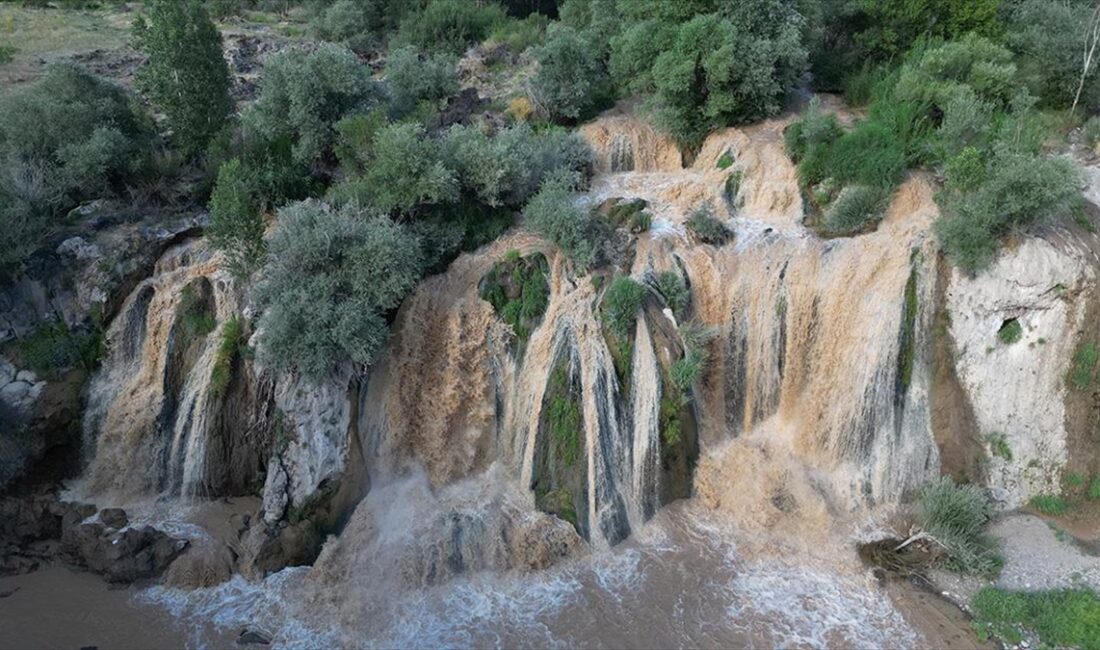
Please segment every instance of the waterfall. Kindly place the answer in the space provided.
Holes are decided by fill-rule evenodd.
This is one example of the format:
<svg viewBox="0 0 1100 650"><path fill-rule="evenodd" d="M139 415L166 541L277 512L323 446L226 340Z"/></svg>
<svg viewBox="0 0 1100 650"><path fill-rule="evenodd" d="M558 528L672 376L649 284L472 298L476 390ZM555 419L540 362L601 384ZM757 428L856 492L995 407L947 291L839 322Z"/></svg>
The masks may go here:
<svg viewBox="0 0 1100 650"><path fill-rule="evenodd" d="M639 524L651 517L659 504L660 473L659 441L660 379L657 359L649 333L649 327L643 324L637 328L632 366L634 374L631 399L633 414L632 429L633 433L632 464L632 491L629 499L632 521Z"/></svg>

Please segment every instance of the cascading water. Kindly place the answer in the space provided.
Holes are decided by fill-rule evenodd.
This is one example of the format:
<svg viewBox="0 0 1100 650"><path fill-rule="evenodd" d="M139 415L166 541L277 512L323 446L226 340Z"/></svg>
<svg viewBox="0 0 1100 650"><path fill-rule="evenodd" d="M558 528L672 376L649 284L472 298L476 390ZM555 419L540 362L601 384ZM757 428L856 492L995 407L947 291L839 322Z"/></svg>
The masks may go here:
<svg viewBox="0 0 1100 650"><path fill-rule="evenodd" d="M196 240L173 246L159 260L152 276L140 283L127 300L106 334L108 353L102 368L90 383L84 427L91 459L82 490L95 494L111 493L123 498L161 493L173 496L193 496L203 491L211 422L217 403L211 389L212 373L223 328L236 310L228 279L219 269L219 262L203 242Z"/></svg>

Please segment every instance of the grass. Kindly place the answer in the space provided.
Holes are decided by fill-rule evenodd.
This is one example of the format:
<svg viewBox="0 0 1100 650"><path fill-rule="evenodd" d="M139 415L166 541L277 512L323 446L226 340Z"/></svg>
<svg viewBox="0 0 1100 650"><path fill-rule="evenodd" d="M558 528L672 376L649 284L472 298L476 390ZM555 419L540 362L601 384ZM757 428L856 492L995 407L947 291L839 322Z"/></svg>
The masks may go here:
<svg viewBox="0 0 1100 650"><path fill-rule="evenodd" d="M852 235L867 231L880 222L885 214L891 191L879 187L862 185L852 185L843 189L832 204L826 209L824 217L824 229L827 234L837 236Z"/></svg>
<svg viewBox="0 0 1100 650"><path fill-rule="evenodd" d="M1063 497L1056 495L1045 494L1033 496L1029 503L1030 507L1043 514L1055 516L1060 516L1066 514L1069 508L1067 503Z"/></svg>
<svg viewBox="0 0 1100 650"><path fill-rule="evenodd" d="M944 545L947 554L942 563L945 567L956 572L991 576L999 572L1003 562L997 551L995 542L983 533L991 515L989 500L981 489L972 485L957 485L947 476L923 489L917 504L917 518L921 528Z"/></svg>
<svg viewBox="0 0 1100 650"><path fill-rule="evenodd" d="M1090 387L1095 377L1095 371L1097 363L1100 359L1100 353L1092 342L1088 342L1081 345L1075 354L1073 367L1070 379L1072 385L1079 390L1084 390Z"/></svg>
<svg viewBox="0 0 1100 650"><path fill-rule="evenodd" d="M1007 462L1011 462L1013 457L1011 450L1004 435L999 433L990 435L986 438L992 455L1001 458Z"/></svg>
<svg viewBox="0 0 1100 650"><path fill-rule="evenodd" d="M0 45L0 65L5 65L13 60L15 55L18 51L18 49L12 46L6 45Z"/></svg>
<svg viewBox="0 0 1100 650"><path fill-rule="evenodd" d="M1079 488L1085 486L1086 478L1082 473L1072 472L1066 475L1064 481L1067 486L1073 488Z"/></svg>
<svg viewBox="0 0 1100 650"><path fill-rule="evenodd" d="M1087 492L1087 497L1091 500L1100 500L1100 475L1093 478L1089 485Z"/></svg>
<svg viewBox="0 0 1100 650"><path fill-rule="evenodd" d="M1005 320L997 334L999 340L1006 345L1011 345L1020 341L1023 335L1023 327L1016 318Z"/></svg>
<svg viewBox="0 0 1100 650"><path fill-rule="evenodd" d="M632 333L636 320L637 314L642 305L647 293L644 287L629 277L621 276L615 278L607 289L603 299L603 310L604 320L614 335L620 338L628 338Z"/></svg>
<svg viewBox="0 0 1100 650"><path fill-rule="evenodd" d="M1033 592L1010 591L987 586L979 591L972 603L975 616L974 627L983 639L995 637L1010 645L1016 645L1025 640L1025 632L1039 636L1040 647L1076 647L1082 650L1100 650L1100 601L1095 592L1088 588Z"/></svg>
<svg viewBox="0 0 1100 650"><path fill-rule="evenodd" d="M652 222L652 215L646 211L647 203L644 199L635 199L628 201L620 201L611 208L607 215L610 222L617 227L624 227L634 234L638 234L648 231Z"/></svg>
<svg viewBox="0 0 1100 650"><path fill-rule="evenodd" d="M690 301L690 292L684 280L678 272L667 270L656 274L656 287L658 292L664 298L666 303L676 316L680 317Z"/></svg>

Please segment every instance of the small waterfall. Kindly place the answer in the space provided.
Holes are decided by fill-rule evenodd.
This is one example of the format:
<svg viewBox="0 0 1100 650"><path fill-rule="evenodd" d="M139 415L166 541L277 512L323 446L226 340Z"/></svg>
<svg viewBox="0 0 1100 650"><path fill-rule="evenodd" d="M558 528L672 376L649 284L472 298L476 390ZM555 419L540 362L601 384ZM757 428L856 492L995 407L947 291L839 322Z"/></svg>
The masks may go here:
<svg viewBox="0 0 1100 650"><path fill-rule="evenodd" d="M661 395L658 362L648 328L644 320L636 330L633 361L633 378L631 400L633 416L632 428L633 434L632 465L632 494L628 500L631 506L631 519L635 522L643 522L653 515L659 505L660 493L660 445L659 416Z"/></svg>
<svg viewBox="0 0 1100 650"><path fill-rule="evenodd" d="M195 239L169 248L158 262L152 276L138 284L105 334L108 351L102 367L90 381L84 434L90 462L82 488L94 494L110 493L123 497L162 493L175 496L197 496L204 490L208 439L213 415L219 405L209 386L224 323L234 315L235 301L215 256L205 243Z"/></svg>

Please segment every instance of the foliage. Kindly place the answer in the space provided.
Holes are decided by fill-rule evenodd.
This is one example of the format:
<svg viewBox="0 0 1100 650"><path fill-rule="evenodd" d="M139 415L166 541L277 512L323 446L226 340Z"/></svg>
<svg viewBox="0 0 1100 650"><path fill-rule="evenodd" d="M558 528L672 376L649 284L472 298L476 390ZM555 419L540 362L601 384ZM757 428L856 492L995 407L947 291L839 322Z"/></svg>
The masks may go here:
<svg viewBox="0 0 1100 650"><path fill-rule="evenodd" d="M393 31L412 3L401 0L338 0L317 13L312 23L313 32L322 40L344 43L356 51L365 51L376 45L389 32Z"/></svg>
<svg viewBox="0 0 1100 650"><path fill-rule="evenodd" d="M883 218L890 196L889 191L876 187L860 185L852 185L843 189L824 213L824 230L831 235L853 235L864 231L876 224Z"/></svg>
<svg viewBox="0 0 1100 650"><path fill-rule="evenodd" d="M976 594L972 603L975 614L975 627L984 636L996 636L1010 646L1024 642L1023 630L1029 630L1039 635L1040 647L1075 647L1084 650L1100 650L1100 600L1092 589L1085 588L1032 592L1009 591L993 587L985 587Z"/></svg>
<svg viewBox="0 0 1100 650"><path fill-rule="evenodd" d="M103 334L98 325L86 330L73 330L63 323L44 325L19 340L18 347L21 363L41 377L56 379L62 371L74 368L78 368L88 371L95 369L103 350Z"/></svg>
<svg viewBox="0 0 1100 650"><path fill-rule="evenodd" d="M987 439L991 453L1007 462L1011 462L1013 458L1010 446L1008 444L1004 434L991 434Z"/></svg>
<svg viewBox="0 0 1100 650"><path fill-rule="evenodd" d="M516 53L522 53L531 47L536 46L544 42L547 29L551 22L543 13L533 13L520 20L509 20L497 26L490 36L490 41L507 45L510 51Z"/></svg>
<svg viewBox="0 0 1100 650"><path fill-rule="evenodd" d="M134 22L134 35L137 46L148 56L148 63L137 72L136 83L165 115L175 139L183 150L193 155L201 153L207 144L222 128L233 109L233 103L229 95L230 83L228 67L223 57L221 37L199 0L151 0L147 5L148 21L143 15Z"/></svg>
<svg viewBox="0 0 1100 650"><path fill-rule="evenodd" d="M1064 515L1068 510L1068 506L1064 498L1057 495L1043 494L1032 497L1029 501L1029 506L1044 514L1057 516Z"/></svg>
<svg viewBox="0 0 1100 650"><path fill-rule="evenodd" d="M250 182L238 158L222 164L209 205L211 221L206 233L213 245L224 253L228 270L238 277L247 277L262 260L264 253L264 221Z"/></svg>
<svg viewBox="0 0 1100 650"><path fill-rule="evenodd" d="M413 45L424 51L460 54L469 46L486 39L506 18L501 7L494 2L474 3L467 0L431 0L424 8L408 15L402 20L394 40L397 45Z"/></svg>
<svg viewBox="0 0 1100 650"><path fill-rule="evenodd" d="M386 90L389 97L389 111L392 118L398 119L413 112L424 102L437 106L444 100L458 92L459 84L455 68L456 62L453 56L448 54L423 54L412 47L403 47L390 52L387 61L385 83Z"/></svg>
<svg viewBox="0 0 1100 650"><path fill-rule="evenodd" d="M1096 375L1097 364L1100 359L1100 353L1095 344L1085 341L1078 349L1074 356L1070 380L1073 386L1079 390L1085 390L1091 386Z"/></svg>
<svg viewBox="0 0 1100 650"><path fill-rule="evenodd" d="M539 253L520 259L518 251L512 251L500 262L496 263L482 280L479 291L481 297L490 303L494 309L512 328L521 344L526 341L534 327L545 312L549 302L549 286L547 280L549 270L546 258Z"/></svg>
<svg viewBox="0 0 1100 650"><path fill-rule="evenodd" d="M669 370L670 379L678 391L682 394L687 394L700 376L706 363L706 356L699 349L689 349L682 358L672 364Z"/></svg>
<svg viewBox="0 0 1100 650"><path fill-rule="evenodd" d="M666 303L677 317L681 316L688 305L690 300L690 292L681 274L671 270L665 270L656 275L656 286L657 290L665 300Z"/></svg>
<svg viewBox="0 0 1100 650"><path fill-rule="evenodd" d="M383 111L375 110L368 113L354 113L339 120L334 126L337 135L333 148L340 165L345 173L352 176L362 176L370 166L374 139L378 132L387 125L388 121Z"/></svg>
<svg viewBox="0 0 1100 650"><path fill-rule="evenodd" d="M922 490L917 505L917 518L922 529L944 545L947 551L946 566L955 571L988 575L995 574L1003 563L996 551L994 543L982 533L991 516L990 502L981 488L971 485L956 486L950 478L944 477Z"/></svg>
<svg viewBox="0 0 1100 650"><path fill-rule="evenodd" d="M18 49L13 46L0 44L0 65L5 65L13 60L16 53L18 53Z"/></svg>
<svg viewBox="0 0 1100 650"><path fill-rule="evenodd" d="M722 222L712 216L709 210L705 208L701 208L693 213L686 223L688 229L700 241L706 244L718 246L724 245L732 238L732 234Z"/></svg>
<svg viewBox="0 0 1100 650"><path fill-rule="evenodd" d="M289 146L291 160L298 165L312 165L330 156L336 136L335 125L346 115L367 110L375 92L369 69L361 65L353 52L342 46L324 44L312 52L296 49L287 49L271 57L264 66L258 99L242 116L245 131L264 143L272 143L276 146Z"/></svg>
<svg viewBox="0 0 1100 650"><path fill-rule="evenodd" d="M1010 345L1019 341L1023 335L1023 328L1017 319L1008 319L997 332L999 340L1006 345Z"/></svg>
<svg viewBox="0 0 1100 650"><path fill-rule="evenodd" d="M421 125L412 123L386 125L375 134L373 146L373 160L362 180L363 184L368 190L370 204L385 212L409 213L420 204L449 202L457 197L458 184L453 170L447 167L441 160L438 143L428 136Z"/></svg>
<svg viewBox="0 0 1100 650"><path fill-rule="evenodd" d="M716 163L716 168L723 170L727 169L734 164L734 160L729 152L724 152L719 158Z"/></svg>
<svg viewBox="0 0 1100 650"><path fill-rule="evenodd" d="M322 377L347 363L369 365L387 338L386 314L397 307L421 276L423 259L419 240L403 226L381 216L368 215L354 205L336 210L323 203L307 199L279 211L278 225L270 243L270 254L257 290L257 300L265 309L258 326L262 333L258 354L263 363L279 369L293 369L312 377Z"/></svg>
<svg viewBox="0 0 1100 650"><path fill-rule="evenodd" d="M609 286L603 298L603 313L605 322L613 333L620 338L625 338L629 337L634 328L638 312L647 294L646 288L629 277L619 276L614 279Z"/></svg>
<svg viewBox="0 0 1100 650"><path fill-rule="evenodd" d="M549 400L549 407L547 419L557 457L567 466L571 466L581 457L581 441L583 422L577 397L572 392L568 360L563 360L557 364L551 375L548 388Z"/></svg>
<svg viewBox="0 0 1100 650"><path fill-rule="evenodd" d="M1089 485L1087 492L1087 497L1091 500L1100 500L1100 475L1096 475L1092 480Z"/></svg>
<svg viewBox="0 0 1100 650"><path fill-rule="evenodd" d="M213 332L216 327L216 320L211 310L209 301L204 299L202 292L196 289L193 284L189 284L182 290L177 313L177 320L180 340L187 342L203 337Z"/></svg>
<svg viewBox="0 0 1100 650"><path fill-rule="evenodd" d="M595 223L590 216L575 205L571 192L574 179L556 173L545 181L541 188L523 209L524 220L528 228L557 245L580 269L587 269L595 263L600 244Z"/></svg>
<svg viewBox="0 0 1100 650"><path fill-rule="evenodd" d="M1007 47L1016 53L1022 79L1026 82L1031 92L1040 98L1046 106L1057 108L1069 108L1076 94L1082 70L1082 54L1085 50L1086 26L1094 7L1088 3L1076 2L1051 2L1047 0L1023 0L1010 7L1004 41ZM1086 80L1081 99L1084 106L1095 108L1100 101L1100 81L1094 65Z"/></svg>
<svg viewBox="0 0 1100 650"><path fill-rule="evenodd" d="M219 398L225 395L232 378L232 369L241 349L245 344L244 332L241 321L236 317L231 317L224 325L211 372L210 385L209 389L212 395Z"/></svg>
<svg viewBox="0 0 1100 650"><path fill-rule="evenodd" d="M945 43L939 47L916 51L901 69L894 92L896 99L930 104L942 109L953 99L964 93L972 93L979 99L999 107L1008 107L1011 101L1026 90L1018 77L1011 51L975 34L969 34L963 38Z"/></svg>
<svg viewBox="0 0 1100 650"><path fill-rule="evenodd" d="M777 0L728 3L725 15L712 14L698 15L680 26L670 47L659 54L654 61L652 72L655 94L651 104L657 124L683 143L699 144L708 132L725 125L750 121L776 114L785 95L805 69L807 53L801 42L800 17L791 4ZM768 17L753 17L762 10L767 9Z"/></svg>
<svg viewBox="0 0 1100 650"><path fill-rule="evenodd" d="M17 264L38 247L63 210L86 198L97 198L114 190L120 190L128 180L144 171L152 139L152 125L124 90L73 66L52 66L40 81L0 97L0 185L0 270Z"/></svg>
<svg viewBox="0 0 1100 650"><path fill-rule="evenodd" d="M646 209L647 203L644 199L628 200L617 200L607 213L608 220L616 227L624 227L632 233L636 234L648 231L651 227L652 217Z"/></svg>
<svg viewBox="0 0 1100 650"><path fill-rule="evenodd" d="M531 81L531 95L535 104L540 107L554 120L572 122L589 116L606 102L609 95L609 81L605 68L596 51L582 33L567 27L552 30L545 44L535 49L535 56L540 66Z"/></svg>

